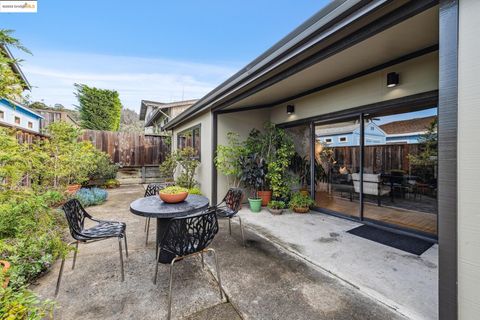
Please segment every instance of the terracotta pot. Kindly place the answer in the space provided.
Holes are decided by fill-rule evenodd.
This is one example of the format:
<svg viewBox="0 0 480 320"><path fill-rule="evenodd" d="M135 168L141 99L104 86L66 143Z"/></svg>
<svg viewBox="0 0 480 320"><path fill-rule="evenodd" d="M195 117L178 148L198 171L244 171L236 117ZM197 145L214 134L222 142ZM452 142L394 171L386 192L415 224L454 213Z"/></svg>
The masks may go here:
<svg viewBox="0 0 480 320"><path fill-rule="evenodd" d="M67 188L66 192L70 194L74 194L75 193L81 188L81 185L79 184L71 184L73 185L68 185Z"/></svg>
<svg viewBox="0 0 480 320"><path fill-rule="evenodd" d="M1 271L4 275L7 272L10 267L10 263L8 261L0 260L0 266L2 266L2 269ZM2 286L4 287L2 288L6 288L9 282L9 277L6 277Z"/></svg>
<svg viewBox="0 0 480 320"><path fill-rule="evenodd" d="M258 195L262 200L261 206L267 206L270 201L272 197L272 191L270 190L266 190L262 191L258 191Z"/></svg>
<svg viewBox="0 0 480 320"><path fill-rule="evenodd" d="M310 211L309 207L294 207L293 210L294 212L299 213L308 213Z"/></svg>
<svg viewBox="0 0 480 320"><path fill-rule="evenodd" d="M188 196L188 192L183 192L176 194L171 194L161 193L160 191L159 195L161 200L167 203L178 203L184 201L187 197Z"/></svg>

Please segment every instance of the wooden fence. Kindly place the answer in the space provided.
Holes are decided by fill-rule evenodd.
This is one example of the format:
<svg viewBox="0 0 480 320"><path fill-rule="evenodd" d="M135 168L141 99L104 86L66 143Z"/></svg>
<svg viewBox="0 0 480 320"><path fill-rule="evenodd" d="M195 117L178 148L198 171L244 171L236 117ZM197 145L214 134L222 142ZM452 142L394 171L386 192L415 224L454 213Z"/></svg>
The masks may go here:
<svg viewBox="0 0 480 320"><path fill-rule="evenodd" d="M115 132L91 130L84 130L81 140L90 140L96 148L109 154L113 162L125 167L134 167L157 166L163 162L165 158L170 152L170 146L167 142L168 137L154 136L150 136L137 133Z"/></svg>
<svg viewBox="0 0 480 320"><path fill-rule="evenodd" d="M415 155L419 153L419 144L396 144L394 145L385 145L365 146L364 155L364 164L365 172L369 173L388 172L392 170L402 170L409 173L410 167L410 162L408 158L408 154ZM359 147L333 147L334 158L339 164L344 165L348 168L352 168L353 172L357 172L359 169L360 156Z"/></svg>

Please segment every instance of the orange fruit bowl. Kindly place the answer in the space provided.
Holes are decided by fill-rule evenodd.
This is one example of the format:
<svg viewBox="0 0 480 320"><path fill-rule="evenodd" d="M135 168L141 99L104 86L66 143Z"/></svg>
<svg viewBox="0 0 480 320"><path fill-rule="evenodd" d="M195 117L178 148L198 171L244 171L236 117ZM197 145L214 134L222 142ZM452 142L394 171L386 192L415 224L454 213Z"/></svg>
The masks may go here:
<svg viewBox="0 0 480 320"><path fill-rule="evenodd" d="M187 198L188 194L188 192L181 192L176 194L160 193L159 194L161 200L167 203L178 203L183 201Z"/></svg>

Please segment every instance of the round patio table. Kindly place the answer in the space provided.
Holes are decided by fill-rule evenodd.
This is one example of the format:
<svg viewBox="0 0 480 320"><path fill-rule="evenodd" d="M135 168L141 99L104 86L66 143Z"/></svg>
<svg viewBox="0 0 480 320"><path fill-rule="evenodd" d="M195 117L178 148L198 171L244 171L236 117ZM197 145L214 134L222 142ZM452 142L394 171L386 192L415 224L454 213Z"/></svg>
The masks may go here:
<svg viewBox="0 0 480 320"><path fill-rule="evenodd" d="M159 244L165 234L168 223L172 218L185 216L202 211L208 208L209 202L208 198L200 195L190 195L182 202L174 204L164 203L157 194L156 196L151 196L138 199L132 202L130 206L130 211L134 214L145 217L156 218L157 222L156 241L156 254L157 256ZM159 256L159 262L164 262L169 263L173 258L163 253Z"/></svg>

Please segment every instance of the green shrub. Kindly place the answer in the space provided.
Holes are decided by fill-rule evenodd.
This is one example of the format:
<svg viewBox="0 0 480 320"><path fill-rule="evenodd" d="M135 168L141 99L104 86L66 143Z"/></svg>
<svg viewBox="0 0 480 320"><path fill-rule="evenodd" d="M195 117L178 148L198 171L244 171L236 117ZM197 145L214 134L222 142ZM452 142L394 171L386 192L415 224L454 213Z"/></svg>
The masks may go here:
<svg viewBox="0 0 480 320"><path fill-rule="evenodd" d="M306 208L311 206L315 204L315 202L307 195L305 195L299 192L293 194L291 199L289 203L289 207L292 209L297 208Z"/></svg>
<svg viewBox="0 0 480 320"><path fill-rule="evenodd" d="M52 209L48 206L63 200L58 192L49 192L39 195L24 191L26 192L0 192L0 259L9 261L12 265L10 271L10 287L20 287L34 279L49 268L55 259L66 252L66 246L62 240L65 226L63 215L59 210Z"/></svg>
<svg viewBox="0 0 480 320"><path fill-rule="evenodd" d="M178 150L175 156L178 163L180 167L180 173L176 180L176 182L179 186L184 187L188 189L195 187L198 183L195 179L195 175L196 169L200 163L196 158L197 153L192 147L187 147L181 150Z"/></svg>
<svg viewBox="0 0 480 320"><path fill-rule="evenodd" d="M98 205L106 201L107 197L108 197L108 193L106 190L98 188L83 188L81 189L75 193L74 197L79 200L82 205L82 206L86 207L96 205Z"/></svg>
<svg viewBox="0 0 480 320"><path fill-rule="evenodd" d="M53 302L49 300L42 301L32 292L24 287L17 288L15 290L11 287L4 288L0 285L0 315L2 320L19 319L39 320L47 317L53 319ZM0 274L0 283L3 283L3 276Z"/></svg>
<svg viewBox="0 0 480 320"><path fill-rule="evenodd" d="M193 188L192 188L188 190L189 194L198 195L202 195L201 190L199 188L195 187Z"/></svg>
<svg viewBox="0 0 480 320"><path fill-rule="evenodd" d="M188 190L189 189L178 186L169 186L159 191L159 193L166 194L178 194L184 192L188 192Z"/></svg>
<svg viewBox="0 0 480 320"><path fill-rule="evenodd" d="M159 170L162 176L166 178L173 178L176 169L178 164L175 155L170 155L166 157L166 158L159 167Z"/></svg>
<svg viewBox="0 0 480 320"><path fill-rule="evenodd" d="M109 179L104 183L104 187L107 188L118 188L120 186L120 182L116 179Z"/></svg>
<svg viewBox="0 0 480 320"><path fill-rule="evenodd" d="M88 172L88 176L90 180L97 181L101 184L108 180L116 178L118 167L117 165L111 163L109 155L103 152L99 151L95 149L92 153L92 163L91 167L92 169Z"/></svg>
<svg viewBox="0 0 480 320"><path fill-rule="evenodd" d="M268 203L268 207L272 209L283 209L287 206L286 205L284 201L279 201L273 200Z"/></svg>

